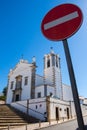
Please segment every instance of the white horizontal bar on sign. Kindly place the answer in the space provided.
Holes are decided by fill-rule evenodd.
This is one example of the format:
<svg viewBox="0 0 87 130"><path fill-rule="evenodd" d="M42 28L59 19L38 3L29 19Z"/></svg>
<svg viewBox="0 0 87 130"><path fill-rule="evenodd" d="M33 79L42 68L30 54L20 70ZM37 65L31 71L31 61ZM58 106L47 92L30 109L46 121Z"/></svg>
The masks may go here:
<svg viewBox="0 0 87 130"><path fill-rule="evenodd" d="M45 24L44 25L44 30L46 30L56 26L57 25L61 24L76 18L80 16L79 15L77 11L76 11L72 13L71 13L60 18L54 20Z"/></svg>

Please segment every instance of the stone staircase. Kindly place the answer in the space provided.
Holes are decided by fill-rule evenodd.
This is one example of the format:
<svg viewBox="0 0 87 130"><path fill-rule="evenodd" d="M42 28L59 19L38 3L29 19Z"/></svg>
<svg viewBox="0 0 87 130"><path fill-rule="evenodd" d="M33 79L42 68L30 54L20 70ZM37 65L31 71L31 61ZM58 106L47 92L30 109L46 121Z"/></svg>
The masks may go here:
<svg viewBox="0 0 87 130"><path fill-rule="evenodd" d="M18 110L15 109L8 105L3 104L5 105L0 105L0 130L1 130L8 127L9 126L15 126L26 125L28 123L34 123L39 121L39 120L33 117L27 115L23 113Z"/></svg>

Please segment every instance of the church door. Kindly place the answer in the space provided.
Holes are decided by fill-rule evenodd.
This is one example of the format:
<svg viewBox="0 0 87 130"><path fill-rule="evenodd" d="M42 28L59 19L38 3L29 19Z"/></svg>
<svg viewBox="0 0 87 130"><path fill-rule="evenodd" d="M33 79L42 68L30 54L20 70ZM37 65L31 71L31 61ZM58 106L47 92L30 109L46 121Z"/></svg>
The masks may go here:
<svg viewBox="0 0 87 130"><path fill-rule="evenodd" d="M59 120L59 109L60 108L56 107L56 120Z"/></svg>
<svg viewBox="0 0 87 130"><path fill-rule="evenodd" d="M19 101L19 94L17 94L16 97L15 101Z"/></svg>
<svg viewBox="0 0 87 130"><path fill-rule="evenodd" d="M69 120L69 108L67 108L67 117Z"/></svg>

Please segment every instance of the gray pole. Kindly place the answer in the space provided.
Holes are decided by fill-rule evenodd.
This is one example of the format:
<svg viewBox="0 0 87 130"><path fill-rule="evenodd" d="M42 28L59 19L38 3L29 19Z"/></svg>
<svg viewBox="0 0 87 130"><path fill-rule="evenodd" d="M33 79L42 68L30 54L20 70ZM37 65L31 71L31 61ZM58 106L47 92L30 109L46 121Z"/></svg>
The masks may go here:
<svg viewBox="0 0 87 130"><path fill-rule="evenodd" d="M69 74L71 85L73 96L75 107L77 117L78 127L79 125L79 130L85 130L84 123L81 110L79 98L78 93L76 82L74 72L72 63L70 54L67 40L66 38L64 41L63 39L63 44L66 58L68 68Z"/></svg>

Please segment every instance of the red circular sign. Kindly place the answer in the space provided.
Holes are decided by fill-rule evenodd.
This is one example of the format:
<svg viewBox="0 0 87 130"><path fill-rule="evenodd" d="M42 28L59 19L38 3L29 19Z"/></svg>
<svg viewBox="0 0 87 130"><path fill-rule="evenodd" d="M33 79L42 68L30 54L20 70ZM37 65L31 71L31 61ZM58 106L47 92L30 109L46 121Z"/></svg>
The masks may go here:
<svg viewBox="0 0 87 130"><path fill-rule="evenodd" d="M42 32L45 36L46 37L51 40L57 41L59 40L63 40L71 36L72 35L78 30L82 23L83 18L82 13L79 7L75 5L71 4L64 4L60 5L54 8L47 13L42 22L41 27Z"/></svg>

